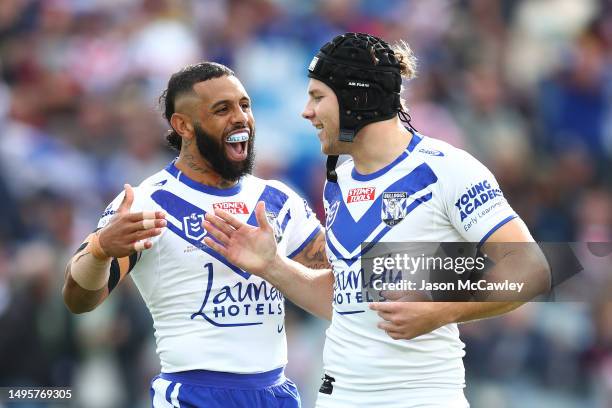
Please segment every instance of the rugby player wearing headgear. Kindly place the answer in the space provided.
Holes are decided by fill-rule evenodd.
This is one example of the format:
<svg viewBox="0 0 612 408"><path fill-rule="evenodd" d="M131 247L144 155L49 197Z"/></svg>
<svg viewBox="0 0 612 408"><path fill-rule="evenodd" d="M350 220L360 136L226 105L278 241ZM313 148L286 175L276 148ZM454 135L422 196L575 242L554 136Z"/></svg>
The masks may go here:
<svg viewBox="0 0 612 408"><path fill-rule="evenodd" d="M245 223L256 225L254 207L259 200L267 204L265 216L274 226L274 241L284 255L315 268L327 267L323 230L305 201L279 181L263 180L250 175L254 157L255 126L250 99L241 83L231 70L220 64L205 62L186 67L172 76L161 99L164 106L164 115L172 129L168 136L169 144L180 152L177 159L135 188L128 186L105 210L95 232L89 235L67 266L64 290L65 303L73 313L87 312L101 304L115 287L130 273L152 316L162 372L152 381L151 392L154 407L188 406L213 408L244 407L300 407L299 396L294 384L283 376L287 355L284 325L284 295L260 277L252 276L200 241L207 234L201 224L205 214L221 207ZM329 316L330 304L314 304L309 310L314 314ZM328 291L331 299L331 276L326 274Z"/></svg>
<svg viewBox="0 0 612 408"><path fill-rule="evenodd" d="M325 374L316 407L465 407L469 405L464 396L464 344L460 341L457 323L499 315L520 306L521 301L447 303L437 302L372 302L364 296L360 255L362 242L475 242L495 264L494 271L515 271L518 279L531 280L529 297L549 289L549 272L547 262L536 246L521 246L520 250L508 251L494 243L533 242L528 229L506 201L493 175L468 153L421 134L414 129L400 98L402 78L409 79L415 75L415 58L405 42L392 47L379 38L366 34L348 33L336 37L322 47L309 66L308 102L302 115L317 128L323 152L328 155L328 180L324 189L327 253L334 274L333 317L327 335L323 359ZM223 211L216 211L214 216L207 214L205 227L220 243L215 243L208 236L205 241L241 267L268 280L290 298L309 296L313 302L329 302L328 291L322 280L309 280L308 276L320 276L321 272L309 270L277 254L269 225L259 216L260 228L249 226ZM352 158L336 168L338 154L348 154Z"/></svg>

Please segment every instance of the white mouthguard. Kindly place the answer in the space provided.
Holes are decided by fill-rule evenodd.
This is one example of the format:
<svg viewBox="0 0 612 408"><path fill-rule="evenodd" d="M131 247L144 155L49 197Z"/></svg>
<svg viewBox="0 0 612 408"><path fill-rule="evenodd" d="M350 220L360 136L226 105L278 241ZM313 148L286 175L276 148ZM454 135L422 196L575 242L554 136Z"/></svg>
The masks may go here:
<svg viewBox="0 0 612 408"><path fill-rule="evenodd" d="M242 132L240 133L232 134L226 138L226 142L229 143L237 143L244 142L249 140L249 134L246 132Z"/></svg>

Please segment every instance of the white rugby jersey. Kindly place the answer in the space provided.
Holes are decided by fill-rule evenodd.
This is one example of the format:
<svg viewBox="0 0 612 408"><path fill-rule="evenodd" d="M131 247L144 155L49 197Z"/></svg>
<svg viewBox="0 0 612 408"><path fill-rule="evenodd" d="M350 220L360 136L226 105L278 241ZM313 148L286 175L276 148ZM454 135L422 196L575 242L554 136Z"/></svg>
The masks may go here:
<svg viewBox="0 0 612 408"><path fill-rule="evenodd" d="M496 229L517 216L505 199L493 175L479 162L467 153L438 140L415 134L406 150L393 163L370 175L358 174L351 159L337 168L338 182L325 184L326 231L327 251L335 275L333 320L327 332L324 354L324 372L335 378L334 391L330 396L321 395L320 399L333 400L336 387L346 391L365 392L374 397L373 391L387 391L394 393L401 389L464 388L464 344L460 341L457 324L448 325L412 340L394 340L376 326L382 319L367 307L367 292L361 292L363 273L359 256L362 242L484 242ZM398 398L398 406L404 406Z"/></svg>
<svg viewBox="0 0 612 408"><path fill-rule="evenodd" d="M161 361L162 372L175 372L198 369L237 373L255 373L268 371L285 365L287 360L286 340L284 326L284 296L267 282L236 267L202 242L207 232L201 225L205 214L217 207L222 208L251 225L257 225L254 209L257 201L265 201L268 218L274 228L280 252L292 257L300 252L321 230L320 224L305 201L281 182L264 180L249 175L242 178L238 184L228 189L219 189L201 184L188 178L171 163L167 168L150 177L134 190L134 202L130 211L161 210L166 212L168 224L163 234L153 239L154 245L151 249L143 251L130 274L141 294L153 318L158 355ZM98 227L106 225L122 201L123 192L106 209Z"/></svg>

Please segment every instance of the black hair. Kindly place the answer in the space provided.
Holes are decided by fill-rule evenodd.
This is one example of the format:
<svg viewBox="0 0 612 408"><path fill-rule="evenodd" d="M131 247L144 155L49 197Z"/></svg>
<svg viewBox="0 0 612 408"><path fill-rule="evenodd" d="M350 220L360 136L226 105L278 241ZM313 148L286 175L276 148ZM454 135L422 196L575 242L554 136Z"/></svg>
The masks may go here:
<svg viewBox="0 0 612 408"><path fill-rule="evenodd" d="M234 76L234 72L230 69L222 64L211 62L202 62L197 64L189 65L185 67L171 76L168 82L167 88L164 90L159 98L159 102L163 109L163 116L168 122L172 128L170 120L175 111L175 104L176 98L182 94L192 92L194 84L214 78L218 78L224 76ZM168 144L173 148L180 151L182 138L174 129L170 129L166 137Z"/></svg>

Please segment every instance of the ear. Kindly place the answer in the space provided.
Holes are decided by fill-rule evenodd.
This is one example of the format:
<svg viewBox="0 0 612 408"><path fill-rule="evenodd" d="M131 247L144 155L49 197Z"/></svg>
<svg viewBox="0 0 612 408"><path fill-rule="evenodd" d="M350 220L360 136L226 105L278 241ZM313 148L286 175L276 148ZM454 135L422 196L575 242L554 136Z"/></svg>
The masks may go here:
<svg viewBox="0 0 612 408"><path fill-rule="evenodd" d="M176 112L172 114L170 119L170 123L172 127L181 137L186 138L192 138L194 134L194 130L193 123L191 119L188 115L181 113Z"/></svg>

